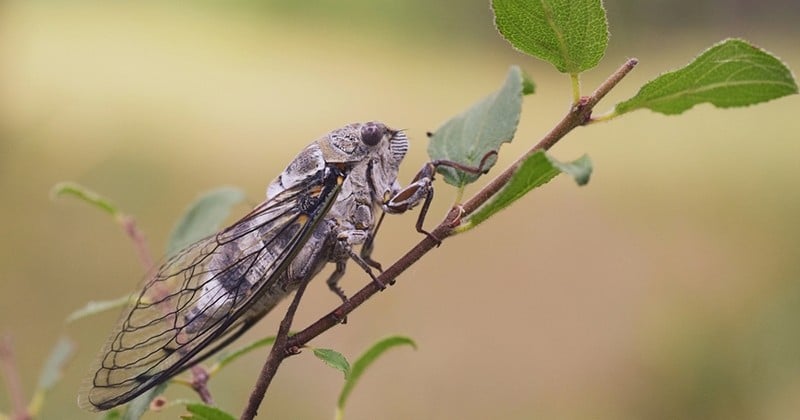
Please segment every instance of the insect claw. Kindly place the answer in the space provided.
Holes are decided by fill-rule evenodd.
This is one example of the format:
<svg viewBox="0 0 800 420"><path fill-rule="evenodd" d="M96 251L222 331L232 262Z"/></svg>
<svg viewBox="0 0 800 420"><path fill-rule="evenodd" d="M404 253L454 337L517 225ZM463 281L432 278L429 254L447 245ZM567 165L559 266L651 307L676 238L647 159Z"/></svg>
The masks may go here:
<svg viewBox="0 0 800 420"><path fill-rule="evenodd" d="M331 313L333 317L336 322L342 324L347 324L347 316L342 316L338 315L338 311L335 311Z"/></svg>
<svg viewBox="0 0 800 420"><path fill-rule="evenodd" d="M442 240L432 233L422 229L418 229L419 232L425 235L436 243L436 247L438 248L442 244Z"/></svg>
<svg viewBox="0 0 800 420"><path fill-rule="evenodd" d="M386 283L385 283L376 277L374 276L373 275L372 279L375 284L379 287L381 291L385 290L387 287ZM393 282L390 282L390 284L393 284Z"/></svg>

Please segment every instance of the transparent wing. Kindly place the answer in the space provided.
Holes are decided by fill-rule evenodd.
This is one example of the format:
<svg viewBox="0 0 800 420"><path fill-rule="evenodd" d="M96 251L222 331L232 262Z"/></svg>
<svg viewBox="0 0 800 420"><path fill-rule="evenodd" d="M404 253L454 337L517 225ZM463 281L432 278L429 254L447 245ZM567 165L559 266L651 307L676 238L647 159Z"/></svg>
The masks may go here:
<svg viewBox="0 0 800 420"><path fill-rule="evenodd" d="M241 220L219 233L189 246L165 262L143 290L111 335L79 395L79 405L90 410L107 409L126 402L207 357L240 335L291 291L283 275L287 267L334 201L343 178L335 168L327 168L294 187L286 190L260 205Z"/></svg>

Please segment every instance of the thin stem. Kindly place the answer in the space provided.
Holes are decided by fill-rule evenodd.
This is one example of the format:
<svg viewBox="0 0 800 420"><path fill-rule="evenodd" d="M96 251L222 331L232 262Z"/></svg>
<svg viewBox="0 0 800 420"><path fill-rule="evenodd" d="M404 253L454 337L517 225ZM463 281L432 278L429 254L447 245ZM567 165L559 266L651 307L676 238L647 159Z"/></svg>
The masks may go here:
<svg viewBox="0 0 800 420"><path fill-rule="evenodd" d="M593 116L586 124L586 125L598 123L607 122L612 120L622 115L615 110L617 109L613 109L605 113L597 116Z"/></svg>
<svg viewBox="0 0 800 420"><path fill-rule="evenodd" d="M145 269L148 275L148 279L155 267L154 260L149 250L144 234L138 227L134 218L127 215L121 215L119 220L124 230L133 243L140 261L140 262Z"/></svg>
<svg viewBox="0 0 800 420"><path fill-rule="evenodd" d="M207 370L201 365L196 365L191 368L192 378L191 387L200 397L202 402L208 405L212 405L214 404L212 395L211 395L207 385L210 377Z"/></svg>
<svg viewBox="0 0 800 420"><path fill-rule="evenodd" d="M10 418L14 420L26 420L32 418L27 410L23 391L14 356L10 337L4 335L0 341L0 369L2 369L2 375L5 380L12 407Z"/></svg>
<svg viewBox="0 0 800 420"><path fill-rule="evenodd" d="M573 96L573 105L579 102L581 98L581 90L580 77L580 73L571 73L570 76L572 88Z"/></svg>
<svg viewBox="0 0 800 420"><path fill-rule="evenodd" d="M469 215L503 188L508 182L516 171L520 164L534 153L540 150L548 150L573 129L586 123L589 119L594 106L630 72L638 63L637 59L633 58L628 60L593 92L591 96L585 97L578 101L554 128L549 132L531 149L466 202L462 205L465 215Z"/></svg>
<svg viewBox="0 0 800 420"><path fill-rule="evenodd" d="M289 344L289 334L292 322L302 296L309 281L304 281L299 287L281 323L272 348L249 398L248 403L240 418L242 420L252 420L257 414L258 409L273 378L282 361L289 356L297 353L297 347Z"/></svg>
<svg viewBox="0 0 800 420"><path fill-rule="evenodd" d="M338 324L350 313L382 289L377 284L393 285L399 275L439 244L433 237L441 241L452 235L463 217L472 213L506 185L518 167L528 156L537 151L549 149L574 128L585 124L589 121L593 107L637 65L637 59L629 59L588 97L579 98L564 118L529 151L462 205L452 208L441 223L410 250L377 277L378 281L369 282L359 291L338 307L304 329L290 337L286 337L292 318L305 284L298 291L283 321L269 357L263 368L242 419L252 419L279 365L293 349L300 348L319 335Z"/></svg>

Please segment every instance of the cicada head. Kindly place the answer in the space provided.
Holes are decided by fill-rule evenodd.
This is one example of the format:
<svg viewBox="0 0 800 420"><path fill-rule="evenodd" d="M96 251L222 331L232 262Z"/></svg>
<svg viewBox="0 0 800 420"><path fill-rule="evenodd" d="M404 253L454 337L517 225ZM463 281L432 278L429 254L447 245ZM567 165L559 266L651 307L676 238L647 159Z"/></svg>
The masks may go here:
<svg viewBox="0 0 800 420"><path fill-rule="evenodd" d="M322 157L326 163L334 163L355 164L369 158L377 158L385 161L381 163L399 166L408 149L408 139L404 132L392 129L380 122L374 121L363 123L354 123L330 132L316 143L322 153Z"/></svg>

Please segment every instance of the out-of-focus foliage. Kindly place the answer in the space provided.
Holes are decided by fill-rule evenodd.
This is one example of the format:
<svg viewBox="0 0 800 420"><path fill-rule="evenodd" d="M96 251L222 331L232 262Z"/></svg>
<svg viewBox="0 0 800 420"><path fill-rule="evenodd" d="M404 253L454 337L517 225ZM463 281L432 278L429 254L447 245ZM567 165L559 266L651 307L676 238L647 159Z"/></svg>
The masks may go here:
<svg viewBox="0 0 800 420"><path fill-rule="evenodd" d="M350 399L348 414L355 418L427 418L433 413L465 419L500 418L792 418L800 409L800 341L797 337L800 238L797 151L797 95L755 107L722 111L700 104L678 120L647 112L573 133L552 153L563 159L589 152L596 167L590 188L578 189L563 176L498 215L493 223L447 243L402 276L396 287L316 344L355 355L376 336L396 331L414 337L423 351L394 353L392 363L378 363ZM412 146L400 179L406 183L427 158L425 133L493 88L510 63L519 63L537 82L537 94L527 98L522 111L531 113L498 162L532 145L568 108L567 81L549 76L552 68L512 52L493 29L488 1L329 2L94 2L0 1L0 267L0 329L14 335L27 396L67 314L89 301L133 292L142 276L139 262L116 224L98 222L98 215L69 200L49 201L47 191L55 182L69 178L114 195L115 203L136 217L154 249L166 242L173 222L198 192L222 185L241 185L251 204L261 201L265 186L305 144L342 123L376 118L408 131ZM598 109L636 94L637 87L724 37L740 36L779 55L791 68L798 69L798 1L617 1L605 0L614 35L605 60L582 79L588 90L630 55L640 58L640 65ZM261 410L285 418L326 418L341 386L340 372L291 360ZM67 333L81 346L62 380L49 394L41 418L91 418L75 406L75 390L117 316L108 313L70 325ZM221 407L242 407L267 350L250 353L214 376L211 390ZM418 240L412 216L385 218L375 257L386 262ZM298 322L309 321L338 303L322 282L314 282L303 299ZM428 217L434 220L450 207L451 195L441 187ZM275 333L277 321L269 317L238 345ZM352 268L343 282L348 291L368 280ZM309 404L309 396L329 396L331 404ZM509 343L507 331L525 331L523 339ZM174 386L169 398L192 397ZM152 418L176 418L170 408ZM9 407L6 393L0 391L0 407Z"/></svg>

